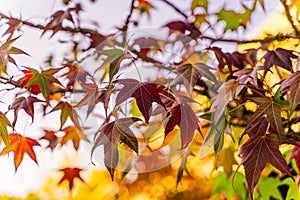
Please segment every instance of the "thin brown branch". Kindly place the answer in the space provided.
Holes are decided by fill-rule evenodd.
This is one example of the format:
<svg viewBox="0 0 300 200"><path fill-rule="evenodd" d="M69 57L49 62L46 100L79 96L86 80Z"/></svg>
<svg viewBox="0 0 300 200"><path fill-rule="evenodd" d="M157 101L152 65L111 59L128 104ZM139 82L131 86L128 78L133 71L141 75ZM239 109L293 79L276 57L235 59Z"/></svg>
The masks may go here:
<svg viewBox="0 0 300 200"><path fill-rule="evenodd" d="M160 0L163 2L174 9L174 10L182 16L187 20L188 18L188 16L178 8L172 3L167 0Z"/></svg>
<svg viewBox="0 0 300 200"><path fill-rule="evenodd" d="M290 24L294 30L297 37L300 38L300 33L298 29L294 23L293 18L291 15L290 10L287 4L287 1L285 0L280 0L280 1L283 6L284 7L286 16Z"/></svg>

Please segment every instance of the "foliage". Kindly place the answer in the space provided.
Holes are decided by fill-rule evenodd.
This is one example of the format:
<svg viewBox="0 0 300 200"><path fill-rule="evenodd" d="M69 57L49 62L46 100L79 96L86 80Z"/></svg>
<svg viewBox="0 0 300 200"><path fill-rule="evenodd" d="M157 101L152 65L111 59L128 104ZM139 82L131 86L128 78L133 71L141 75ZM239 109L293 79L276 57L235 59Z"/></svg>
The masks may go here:
<svg viewBox="0 0 300 200"><path fill-rule="evenodd" d="M213 0L192 0L188 10L183 11L170 1L132 0L123 25L117 28L114 33L103 33L101 29L81 24L84 4L63 0L61 9L53 13L44 24L0 13L0 19L3 24L0 51L0 77L1 93L15 95L15 99L1 106L0 117L1 137L3 144L0 155L14 153L15 171L19 168L26 152L34 162L38 163L35 152L37 148L49 148L53 151L71 141L75 150L86 143L90 143L91 162L99 159L99 150L103 145L102 151L104 163L112 179L121 180L133 171L140 173L137 177L142 177L143 173L163 169L174 162L175 157L179 155L181 162L178 166L175 185L191 173L188 164L189 157L203 157L210 154L210 150L214 150L216 168L223 169L225 173L216 175L213 193L220 193L224 190L224 198L238 198L243 199L257 197L283 198L282 193L266 194L265 184L271 184L275 189L285 184L292 191L295 187L291 182L296 175L284 156L283 147L291 151L290 159L295 159L297 168L299 168L299 114L300 106L298 50L298 42L300 35L298 15L300 10L297 1L279 1L292 31L273 34L267 34L264 38L251 40L238 37L241 32L245 33L255 12L268 6L265 0L239 1L240 10L234 10L222 4L216 11ZM66 57L58 58L53 54L39 67L26 65L15 60L19 55L29 56L25 46L21 48L15 46L16 41L21 40L26 27L37 29L42 37L47 37L60 45L66 43L73 47L63 52ZM20 116L22 111L33 122L38 120L35 111L39 108L45 118L52 117L60 126L51 130L40 127L43 131L39 137L22 132ZM152 14L160 10L164 11L165 7L171 8L181 18L162 24L160 29L143 31L141 16L146 15L150 18ZM83 169L75 167L69 168L60 169L64 174L59 183L68 180L70 192L74 187L75 178L84 181L80 174ZM279 174L276 178L264 177L259 181L268 167ZM230 52L221 46L226 42L238 48ZM288 40L293 45L284 48L281 43ZM48 146L41 146L41 140L48 140ZM284 194L295 198L296 192ZM251 44L253 48L245 48L244 44ZM292 179L282 179L287 175Z"/></svg>

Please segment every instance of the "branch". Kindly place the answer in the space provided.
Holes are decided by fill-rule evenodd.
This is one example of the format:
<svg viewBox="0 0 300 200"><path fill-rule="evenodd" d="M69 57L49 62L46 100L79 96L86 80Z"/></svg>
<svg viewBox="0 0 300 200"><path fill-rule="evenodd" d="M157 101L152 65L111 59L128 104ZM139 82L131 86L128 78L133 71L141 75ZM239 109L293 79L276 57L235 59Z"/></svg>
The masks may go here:
<svg viewBox="0 0 300 200"><path fill-rule="evenodd" d="M188 19L188 16L184 13L178 8L173 4L167 0L160 0L171 7L178 13L186 19Z"/></svg>
<svg viewBox="0 0 300 200"><path fill-rule="evenodd" d="M99 34L98 32L90 29L76 28L66 27L62 27L60 30L65 32L74 33L72 34L77 33L86 34L95 35ZM34 23L19 19L18 18L10 17L2 13L0 13L0 17L3 19L8 19L8 20L12 19L21 21L22 23L23 24L30 27L43 30L45 29L45 25L35 24Z"/></svg>
<svg viewBox="0 0 300 200"><path fill-rule="evenodd" d="M300 33L293 21L293 19L291 15L290 11L287 4L286 5L286 0L280 0L280 1L283 6L285 10L286 16L289 22L294 30L296 35L297 35L298 39L300 37Z"/></svg>
<svg viewBox="0 0 300 200"><path fill-rule="evenodd" d="M282 136L287 137L285 138L291 139L298 142L299 140L300 142L300 134L292 131L288 131L290 132L286 132L282 133Z"/></svg>

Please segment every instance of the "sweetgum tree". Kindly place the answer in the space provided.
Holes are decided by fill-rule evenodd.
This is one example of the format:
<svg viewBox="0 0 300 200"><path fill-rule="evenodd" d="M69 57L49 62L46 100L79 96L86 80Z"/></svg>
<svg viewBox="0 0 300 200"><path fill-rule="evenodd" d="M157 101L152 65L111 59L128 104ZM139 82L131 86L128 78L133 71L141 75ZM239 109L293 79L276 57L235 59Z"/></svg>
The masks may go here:
<svg viewBox="0 0 300 200"><path fill-rule="evenodd" d="M296 178L300 167L299 146L300 75L298 61L298 45L300 37L299 20L300 4L296 1L278 0L284 19L289 23L290 28L274 35L269 33L263 37L255 39L248 39L243 36L256 12L264 12L269 2L263 0L243 1L236 1L236 7L208 0L198 0L177 2L165 0L155 1L147 0L131 0L124 11L125 18L114 30L105 32L93 23L87 23L84 7L86 2L63 0L60 9L55 11L51 16L45 16L45 23L22 19L19 15L0 13L1 26L0 69L1 92L3 96L0 117L2 147L0 155L13 153L15 170L19 168L26 153L35 163L39 163L35 150L49 148L53 151L71 141L75 150L82 146L91 152L91 163L98 161L103 162L111 178L125 178L132 171L143 173L158 170L170 164L175 160L182 159L177 172L177 185L189 170L186 166L187 158L193 156L202 158L214 151L216 168L225 170L226 177L219 176L215 190L219 192L222 181L233 180L232 188L235 184L235 180L242 183L240 176L244 173L248 192L244 194L236 192L240 199L253 197L254 192L265 166L273 167L272 175L283 180L287 177ZM22 56L31 56L24 46L15 46L16 41L22 39L22 35L28 27L40 31L40 36L56 42L59 56L50 49L44 49L51 55L38 66L28 66L17 60ZM45 129L42 123L37 123L43 131L35 135L24 133L21 127L24 116L31 119L32 125L43 120L36 116L38 112L53 123L53 127ZM171 9L176 14L171 21L164 22L155 28L148 28L144 25L145 15L150 20L153 13ZM59 183L67 180L72 191L75 177L83 181L80 175L81 168L62 168L64 175ZM277 186L280 191L280 198L288 198L288 188ZM16 99L10 101L3 97L10 94L14 95ZM88 3L101 4L105 1L92 1ZM255 197L264 197L261 190ZM244 46L249 43L250 49Z"/></svg>

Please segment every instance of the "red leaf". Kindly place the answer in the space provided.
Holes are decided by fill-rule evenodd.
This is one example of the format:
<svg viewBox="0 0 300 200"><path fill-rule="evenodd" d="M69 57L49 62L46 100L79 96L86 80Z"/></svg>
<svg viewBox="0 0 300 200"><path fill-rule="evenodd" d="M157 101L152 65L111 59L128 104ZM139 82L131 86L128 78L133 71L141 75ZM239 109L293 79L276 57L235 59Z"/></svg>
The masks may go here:
<svg viewBox="0 0 300 200"><path fill-rule="evenodd" d="M48 141L49 143L47 147L48 148L50 148L52 150L57 146L58 142L58 137L57 137L55 132L54 131L44 130L45 131L45 135L39 139L44 139Z"/></svg>
<svg viewBox="0 0 300 200"><path fill-rule="evenodd" d="M33 77L33 73L29 70L22 70L22 72L23 72L25 76L18 80L18 83L23 87L25 87L30 79ZM31 93L35 94L36 95L40 93L41 92L40 88L38 84L33 84L28 87Z"/></svg>
<svg viewBox="0 0 300 200"><path fill-rule="evenodd" d="M286 162L284 158L279 150L279 146L277 142L274 141L271 134L267 134L262 136L257 136L251 137L241 146L239 155L242 156L241 164L244 165L246 177L248 185L249 190L252 196L255 187L257 184L262 171L265 167L268 162L282 172L287 174L292 177L292 175Z"/></svg>
<svg viewBox="0 0 300 200"><path fill-rule="evenodd" d="M138 151L138 143L137 139L132 131L129 127L135 122L141 120L137 118L122 118L112 122L104 124L101 128L100 131L95 140L96 140L93 147L91 151L91 155L93 155L95 149L101 145L104 145L104 163L110 174L113 181L114 175L114 171L118 164L118 142L122 142L125 144L137 153Z"/></svg>
<svg viewBox="0 0 300 200"><path fill-rule="evenodd" d="M143 37L136 39L134 42L134 44L138 45L140 48L141 57L144 62L145 60L148 52L153 49L155 51L161 50L160 49L160 47L158 43L158 40L154 38L148 38Z"/></svg>
<svg viewBox="0 0 300 200"><path fill-rule="evenodd" d="M279 66L290 71L292 70L292 63L291 58L295 58L299 57L294 54L293 55L293 51L280 48L278 48L274 51L269 51L264 55L262 59L265 59L264 65L268 68L273 67L271 66L275 65Z"/></svg>
<svg viewBox="0 0 300 200"><path fill-rule="evenodd" d="M177 124L180 128L182 144L182 148L185 148L192 140L194 136L195 130L197 130L199 125L198 123L199 121L193 110L191 108L187 103L182 103L172 108L170 112L171 115L166 125L165 130L165 137L174 129Z"/></svg>
<svg viewBox="0 0 300 200"><path fill-rule="evenodd" d="M35 153L33 149L34 146L40 146L40 145L36 140L17 134L14 133L9 135L10 147L11 148L5 147L0 153L1 156L10 152L14 152L14 160L15 170L17 170L23 159L25 153L30 156L31 159L37 163L36 157Z"/></svg>
<svg viewBox="0 0 300 200"><path fill-rule="evenodd" d="M300 142L297 142L297 145L295 145L291 152L290 156L289 160L290 158L290 160L295 159L298 170L300 170Z"/></svg>
<svg viewBox="0 0 300 200"><path fill-rule="evenodd" d="M173 21L171 22L170 22L163 26L170 28L168 29L170 29L174 31L178 31L183 34L187 34L189 36L194 39L200 35L201 35L201 32L195 27L191 24L187 22L179 21Z"/></svg>
<svg viewBox="0 0 300 200"><path fill-rule="evenodd" d="M156 102L165 108L165 106L161 100L160 93L163 89L163 86L153 83L146 83L148 82L143 83L138 81L134 79L120 79L122 80L117 80L116 82L124 85L125 86L121 89L116 98L116 104L120 104L125 101L131 97L135 98L137 102L137 105L144 117L147 124L149 122L150 114L152 111L152 103Z"/></svg>
<svg viewBox="0 0 300 200"><path fill-rule="evenodd" d="M74 185L74 182L75 178L78 178L80 181L85 182L80 175L80 172L83 170L79 168L71 168L67 167L69 168L65 168L58 170L64 173L63 177L61 179L58 184L61 184L64 180L65 182L65 180L69 182L69 190L71 191Z"/></svg>
<svg viewBox="0 0 300 200"><path fill-rule="evenodd" d="M44 102L39 99L35 97L31 96L27 97L22 97L16 98L12 105L11 104L9 108L14 110L14 120L12 124L14 126L18 118L18 114L21 109L23 109L32 119L32 123L34 119L34 103L40 102Z"/></svg>

